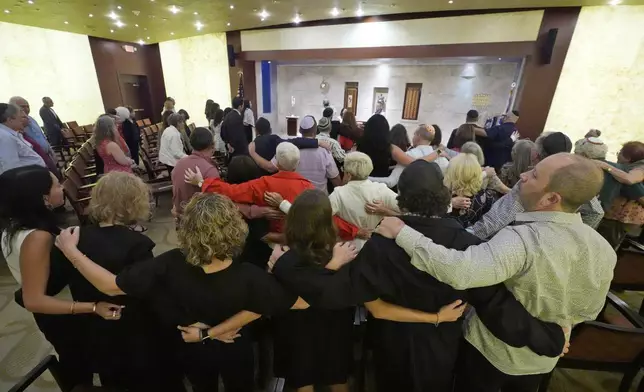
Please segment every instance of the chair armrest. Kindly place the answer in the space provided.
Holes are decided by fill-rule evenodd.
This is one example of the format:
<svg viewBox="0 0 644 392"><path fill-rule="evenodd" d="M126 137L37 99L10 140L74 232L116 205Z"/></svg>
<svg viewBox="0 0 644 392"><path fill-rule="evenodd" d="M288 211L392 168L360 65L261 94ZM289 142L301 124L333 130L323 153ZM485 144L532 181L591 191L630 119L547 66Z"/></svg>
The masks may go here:
<svg viewBox="0 0 644 392"><path fill-rule="evenodd" d="M622 245L622 249L624 244L624 243L634 247L638 250L639 250L644 252L644 245L638 242L628 238L625 238L624 242Z"/></svg>
<svg viewBox="0 0 644 392"><path fill-rule="evenodd" d="M644 328L644 320L638 313L634 311L622 300L614 294L608 291L606 300L628 320L632 324L637 328Z"/></svg>

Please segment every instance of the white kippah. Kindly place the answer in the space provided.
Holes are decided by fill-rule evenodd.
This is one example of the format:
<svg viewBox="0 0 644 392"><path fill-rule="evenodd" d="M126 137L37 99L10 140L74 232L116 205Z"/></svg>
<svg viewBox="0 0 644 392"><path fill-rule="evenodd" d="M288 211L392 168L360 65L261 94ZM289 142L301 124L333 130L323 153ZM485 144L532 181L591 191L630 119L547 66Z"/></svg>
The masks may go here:
<svg viewBox="0 0 644 392"><path fill-rule="evenodd" d="M315 125L315 121L313 117L309 115L308 115L304 117L303 117L300 123L300 129L304 130L305 131L312 129Z"/></svg>

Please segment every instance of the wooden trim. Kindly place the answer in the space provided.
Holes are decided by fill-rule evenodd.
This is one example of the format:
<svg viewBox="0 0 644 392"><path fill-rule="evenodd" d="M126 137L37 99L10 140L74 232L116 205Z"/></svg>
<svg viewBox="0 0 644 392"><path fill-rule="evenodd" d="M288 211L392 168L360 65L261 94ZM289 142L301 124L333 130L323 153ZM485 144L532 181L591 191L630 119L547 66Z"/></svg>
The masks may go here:
<svg viewBox="0 0 644 392"><path fill-rule="evenodd" d="M535 54L535 42L529 41L511 42L468 44L427 45L409 46L356 48L311 49L299 50L249 51L239 53L239 60L254 61L270 60L281 61L322 60L345 60L391 58L417 58L474 57L485 56L500 57L522 57Z"/></svg>

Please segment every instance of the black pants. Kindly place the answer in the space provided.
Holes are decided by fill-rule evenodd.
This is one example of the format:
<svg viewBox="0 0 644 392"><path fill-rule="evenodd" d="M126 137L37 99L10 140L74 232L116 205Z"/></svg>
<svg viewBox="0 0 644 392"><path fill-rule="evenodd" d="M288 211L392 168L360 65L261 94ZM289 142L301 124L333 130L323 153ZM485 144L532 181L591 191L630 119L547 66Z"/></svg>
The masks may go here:
<svg viewBox="0 0 644 392"><path fill-rule="evenodd" d="M543 374L521 376L514 376L508 375L500 371L496 368L473 346L468 341L463 341L461 345L461 349L458 362L455 386L454 392L536 392L543 376Z"/></svg>
<svg viewBox="0 0 644 392"><path fill-rule="evenodd" d="M81 338L83 336L79 328L80 327L74 315L56 315L38 314L34 313L33 315L38 327L45 337L52 345L56 351L60 365L60 377L62 382L61 389L64 391L70 390L78 385L92 385L92 379L93 375L87 360L87 354Z"/></svg>
<svg viewBox="0 0 644 392"><path fill-rule="evenodd" d="M249 144L253 141L253 127L249 125L245 125L244 127L245 133L246 138Z"/></svg>
<svg viewBox="0 0 644 392"><path fill-rule="evenodd" d="M214 340L203 343L194 343L188 344L184 343L179 348L179 357L184 365L184 373L192 386L193 392L218 392L218 377L221 375L226 392L252 392L254 388L254 354L250 340L243 336L230 345Z"/></svg>

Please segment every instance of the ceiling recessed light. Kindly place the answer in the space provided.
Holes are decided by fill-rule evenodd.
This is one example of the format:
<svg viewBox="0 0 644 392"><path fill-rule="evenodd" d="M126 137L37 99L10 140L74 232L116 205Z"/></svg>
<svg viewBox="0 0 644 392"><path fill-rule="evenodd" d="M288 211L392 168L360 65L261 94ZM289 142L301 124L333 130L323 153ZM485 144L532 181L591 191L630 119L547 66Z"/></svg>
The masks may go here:
<svg viewBox="0 0 644 392"><path fill-rule="evenodd" d="M204 26L200 21L198 21L195 24L195 28L196 26L197 30L201 30Z"/></svg>
<svg viewBox="0 0 644 392"><path fill-rule="evenodd" d="M88 16L91 18L93 17L93 14L90 13Z"/></svg>
<svg viewBox="0 0 644 392"><path fill-rule="evenodd" d="M140 45L144 45L145 43L145 41L141 39L138 41L139 46Z"/></svg>
<svg viewBox="0 0 644 392"><path fill-rule="evenodd" d="M197 15L198 15L198 11L197 13L196 11L192 14Z"/></svg>
<svg viewBox="0 0 644 392"><path fill-rule="evenodd" d="M298 24L301 22L301 19L299 14L296 14L293 20L293 23Z"/></svg>
<svg viewBox="0 0 644 392"><path fill-rule="evenodd" d="M171 6L170 7L170 12L174 13L172 14L178 14L176 13L180 12L180 8L176 7L178 6L173 5Z"/></svg>
<svg viewBox="0 0 644 392"><path fill-rule="evenodd" d="M135 24L135 27L139 27L139 25L137 24Z"/></svg>
<svg viewBox="0 0 644 392"><path fill-rule="evenodd" d="M109 30L111 31L109 32L114 33L114 30L112 29Z"/></svg>
<svg viewBox="0 0 644 392"><path fill-rule="evenodd" d="M498 60L502 60L502 58L498 58Z"/></svg>
<svg viewBox="0 0 644 392"><path fill-rule="evenodd" d="M232 24L229 22L228 21L227 26L230 26Z"/></svg>
<svg viewBox="0 0 644 392"><path fill-rule="evenodd" d="M9 14L10 12L7 8L6 10L5 8L4 13Z"/></svg>
<svg viewBox="0 0 644 392"><path fill-rule="evenodd" d="M232 3L229 8L232 9L234 9L234 5Z"/></svg>
<svg viewBox="0 0 644 392"><path fill-rule="evenodd" d="M122 8L123 7L119 5L118 7L117 5L117 9L121 10Z"/></svg>
<svg viewBox="0 0 644 392"><path fill-rule="evenodd" d="M28 0L27 3L30 4L34 4L34 1L32 0Z"/></svg>
<svg viewBox="0 0 644 392"><path fill-rule="evenodd" d="M448 2L449 4L453 4L453 0L449 0Z"/></svg>
<svg viewBox="0 0 644 392"><path fill-rule="evenodd" d="M265 22L265 18L263 17L259 20L263 22L264 20Z"/></svg>
<svg viewBox="0 0 644 392"><path fill-rule="evenodd" d="M145 38L148 40L151 38L149 36Z"/></svg>
<svg viewBox="0 0 644 392"><path fill-rule="evenodd" d="M171 32L170 35L174 35L174 32Z"/></svg>
<svg viewBox="0 0 644 392"><path fill-rule="evenodd" d="M619 0L611 0L610 2L609 0L609 5L615 6L620 4L623 1Z"/></svg>
<svg viewBox="0 0 644 392"><path fill-rule="evenodd" d="M261 11L260 16L262 19L263 20L267 18L270 15L265 9Z"/></svg>
<svg viewBox="0 0 644 392"><path fill-rule="evenodd" d="M362 17L364 14L363 10L361 9L363 8L358 8L356 12L356 16L358 17Z"/></svg>
<svg viewBox="0 0 644 392"><path fill-rule="evenodd" d="M332 16L338 16L340 12L337 7L334 7L330 12Z"/></svg>
<svg viewBox="0 0 644 392"><path fill-rule="evenodd" d="M68 21L64 21L64 25L65 23L66 25L70 23Z"/></svg>
<svg viewBox="0 0 644 392"><path fill-rule="evenodd" d="M144 31L147 31L147 28L144 28Z"/></svg>
<svg viewBox="0 0 644 392"><path fill-rule="evenodd" d="M112 12L114 11L110 12L110 14L106 15L110 18L114 20L118 19L118 15L114 12Z"/></svg>
<svg viewBox="0 0 644 392"><path fill-rule="evenodd" d="M125 25L122 21L118 20L115 23L116 26L120 28L125 26Z"/></svg>

